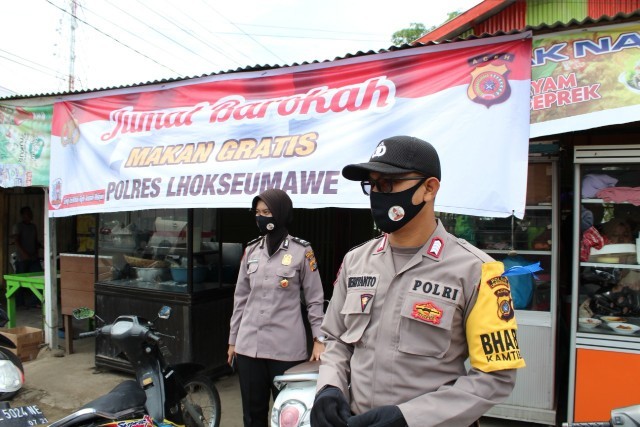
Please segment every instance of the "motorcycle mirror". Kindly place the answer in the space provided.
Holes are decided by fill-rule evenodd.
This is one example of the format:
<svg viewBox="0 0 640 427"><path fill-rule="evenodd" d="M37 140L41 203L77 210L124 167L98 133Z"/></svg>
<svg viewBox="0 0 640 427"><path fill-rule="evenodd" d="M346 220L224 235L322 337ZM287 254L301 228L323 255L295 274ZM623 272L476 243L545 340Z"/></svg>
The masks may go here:
<svg viewBox="0 0 640 427"><path fill-rule="evenodd" d="M170 316L171 312L171 308L167 306L163 306L158 313L158 317L162 319L168 319Z"/></svg>
<svg viewBox="0 0 640 427"><path fill-rule="evenodd" d="M95 316L95 311L87 307L80 307L73 310L72 314L75 319L80 320L92 318Z"/></svg>

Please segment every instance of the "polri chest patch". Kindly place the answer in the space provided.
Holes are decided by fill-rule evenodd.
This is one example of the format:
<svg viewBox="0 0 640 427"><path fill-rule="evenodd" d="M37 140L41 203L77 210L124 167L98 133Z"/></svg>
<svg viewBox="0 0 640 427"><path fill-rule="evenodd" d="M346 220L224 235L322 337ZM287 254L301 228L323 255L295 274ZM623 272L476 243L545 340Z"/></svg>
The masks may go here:
<svg viewBox="0 0 640 427"><path fill-rule="evenodd" d="M420 293L457 303L460 299L462 295L461 289L457 287L441 283L437 280L421 279L414 279L413 283L410 288L412 292Z"/></svg>

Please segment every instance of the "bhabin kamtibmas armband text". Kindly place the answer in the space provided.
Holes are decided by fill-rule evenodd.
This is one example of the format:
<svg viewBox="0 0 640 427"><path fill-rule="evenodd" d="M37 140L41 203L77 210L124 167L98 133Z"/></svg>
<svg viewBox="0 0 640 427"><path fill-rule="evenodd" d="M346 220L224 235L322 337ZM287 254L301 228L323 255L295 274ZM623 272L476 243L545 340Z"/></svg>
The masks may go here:
<svg viewBox="0 0 640 427"><path fill-rule="evenodd" d="M475 368L484 372L525 367L525 362L520 352L517 339L517 324L508 279L504 275L504 265L500 262L489 262L482 265L482 274L478 290L478 299L467 320L466 331L471 365Z"/></svg>

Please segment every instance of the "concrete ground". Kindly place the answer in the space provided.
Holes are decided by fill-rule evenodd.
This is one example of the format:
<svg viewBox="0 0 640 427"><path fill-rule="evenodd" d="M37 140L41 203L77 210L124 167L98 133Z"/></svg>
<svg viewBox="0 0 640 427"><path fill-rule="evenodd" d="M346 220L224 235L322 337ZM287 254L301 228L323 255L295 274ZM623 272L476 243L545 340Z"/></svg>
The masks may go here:
<svg viewBox="0 0 640 427"><path fill-rule="evenodd" d="M12 407L37 404L50 422L60 419L86 403L106 393L122 381L132 377L121 372L95 368L95 348L93 339L79 339L74 341L74 353L69 355L60 350L51 350L47 347L43 347L35 360L24 363L25 375L25 386L11 402ZM237 374L218 379L215 383L220 395L222 407L221 427L242 427L242 412ZM37 310L18 310L17 326L25 326L42 327L42 319ZM481 427L539 427L540 424L527 423L489 418L482 418Z"/></svg>

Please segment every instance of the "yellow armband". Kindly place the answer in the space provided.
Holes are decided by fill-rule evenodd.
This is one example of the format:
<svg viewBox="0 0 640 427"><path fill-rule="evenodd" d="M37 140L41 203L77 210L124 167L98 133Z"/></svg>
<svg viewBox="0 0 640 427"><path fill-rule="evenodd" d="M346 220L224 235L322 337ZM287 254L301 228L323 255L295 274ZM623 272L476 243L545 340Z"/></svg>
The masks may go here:
<svg viewBox="0 0 640 427"><path fill-rule="evenodd" d="M482 275L478 290L478 298L466 322L466 333L469 350L470 363L473 367L484 372L525 367L525 362L520 352L517 339L517 327L508 278L503 275L505 266L500 262L489 262L482 265Z"/></svg>

